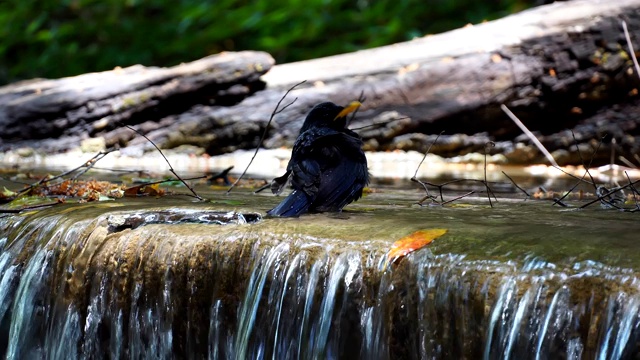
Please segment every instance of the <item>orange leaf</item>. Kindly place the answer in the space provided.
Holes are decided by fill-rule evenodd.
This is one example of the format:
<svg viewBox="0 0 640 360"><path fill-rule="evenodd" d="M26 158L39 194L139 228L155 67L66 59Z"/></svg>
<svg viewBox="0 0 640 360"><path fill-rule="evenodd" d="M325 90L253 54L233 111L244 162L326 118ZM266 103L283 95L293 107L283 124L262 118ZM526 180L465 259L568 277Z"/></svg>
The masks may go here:
<svg viewBox="0 0 640 360"><path fill-rule="evenodd" d="M154 184L143 184L135 186L125 189L124 195L128 197L143 196L164 196L164 191L160 188L160 184L156 183Z"/></svg>
<svg viewBox="0 0 640 360"><path fill-rule="evenodd" d="M410 253L430 244L435 239L445 234L449 230L445 229L426 229L417 231L396 241L387 254L387 262L391 263L395 263Z"/></svg>

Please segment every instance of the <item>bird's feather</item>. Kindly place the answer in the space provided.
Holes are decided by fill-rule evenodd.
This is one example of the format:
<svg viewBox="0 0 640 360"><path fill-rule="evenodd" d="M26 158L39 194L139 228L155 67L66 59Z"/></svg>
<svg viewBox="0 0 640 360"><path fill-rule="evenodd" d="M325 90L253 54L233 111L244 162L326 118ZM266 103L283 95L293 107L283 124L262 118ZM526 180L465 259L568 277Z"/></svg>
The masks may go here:
<svg viewBox="0 0 640 360"><path fill-rule="evenodd" d="M303 191L299 190L295 190L285 198L282 202L272 209L266 213L271 216L292 217L296 217L302 214L307 212L312 201L310 198L310 196Z"/></svg>

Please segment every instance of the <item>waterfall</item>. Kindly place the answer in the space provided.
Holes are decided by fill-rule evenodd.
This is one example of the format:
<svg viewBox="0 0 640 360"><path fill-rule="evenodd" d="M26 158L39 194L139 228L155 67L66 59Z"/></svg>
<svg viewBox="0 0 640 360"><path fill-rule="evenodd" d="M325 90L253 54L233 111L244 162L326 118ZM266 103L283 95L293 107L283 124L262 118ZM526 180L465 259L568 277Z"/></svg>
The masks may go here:
<svg viewBox="0 0 640 360"><path fill-rule="evenodd" d="M187 210L152 218L133 211L114 210L99 214L69 208L67 212L46 209L37 213L0 218L0 353L7 359L37 358L60 359L87 358L292 359L341 358L384 359L436 359L461 358L508 359L626 359L640 356L640 283L633 270L584 261L567 267L533 258L517 261L473 260L462 254L433 254L427 249L416 252L392 267L382 267L390 241L343 241L269 231L247 221L251 216L227 214L189 215L198 222L185 221Z"/></svg>

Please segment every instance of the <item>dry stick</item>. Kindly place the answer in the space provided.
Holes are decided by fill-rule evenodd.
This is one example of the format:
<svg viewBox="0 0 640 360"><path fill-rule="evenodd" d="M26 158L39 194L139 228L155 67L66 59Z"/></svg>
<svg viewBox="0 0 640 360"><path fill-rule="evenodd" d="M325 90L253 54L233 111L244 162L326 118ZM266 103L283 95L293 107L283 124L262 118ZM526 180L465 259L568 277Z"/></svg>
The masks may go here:
<svg viewBox="0 0 640 360"><path fill-rule="evenodd" d="M592 154L591 160L590 161L588 165L585 165L585 163L580 150L579 147L578 142L575 136L575 134L572 129L571 132L577 152L581 161L581 163L585 169L586 174L588 174L594 188L597 192L597 186L595 181L589 170L596 153L603 141L604 137L600 140L598 147Z"/></svg>
<svg viewBox="0 0 640 360"><path fill-rule="evenodd" d="M433 145L437 142L439 138L444 132L445 131L441 131L434 140L429 146L422 159L417 167L413 177L409 180L419 183L424 189L428 197L431 197L433 201L434 200L432 196L431 196L427 187L425 183L421 181L417 178L417 174L420 168ZM440 193L441 199L443 202L442 192L440 188Z"/></svg>
<svg viewBox="0 0 640 360"><path fill-rule="evenodd" d="M51 203L39 204L26 206L22 208L18 209L0 209L0 213L6 214L11 213L19 213L26 210L31 210L39 208L53 206L61 203L59 202L53 202Z"/></svg>
<svg viewBox="0 0 640 360"><path fill-rule="evenodd" d="M146 186L164 183L168 182L175 181L174 179L163 179L165 180L161 180L140 184L129 187L130 188L132 188ZM203 176L192 177L188 178L180 179L185 181L190 180L197 180L202 179L208 177L205 175L201 175Z"/></svg>
<svg viewBox="0 0 640 360"><path fill-rule="evenodd" d="M523 131L538 148L545 156L550 163L555 167L559 167L559 166L553 157L541 143L532 132L528 130L528 129L503 103L501 106L501 108L516 125Z"/></svg>
<svg viewBox="0 0 640 360"><path fill-rule="evenodd" d="M574 175L569 173L560 167L555 161L551 155L537 139L525 126L505 105L501 105L501 107L514 122L536 143L536 146L540 145L539 146L540 151L542 151L550 162L552 162L552 166L553 166L564 174L577 180L589 183L587 181Z"/></svg>
<svg viewBox="0 0 640 360"><path fill-rule="evenodd" d="M177 174L170 163L166 157L156 144L152 141L144 134L135 129L128 125L124 126L128 128L143 137L153 145L158 151L164 159L168 165L171 173L189 189L195 198L201 201L205 200L204 198L200 197L188 183Z"/></svg>
<svg viewBox="0 0 640 360"><path fill-rule="evenodd" d="M635 55L635 52L632 45L629 33L627 27L626 23L623 19L622 21L622 25L627 43L636 71L637 74L640 78L640 65Z"/></svg>
<svg viewBox="0 0 640 360"><path fill-rule="evenodd" d="M85 167L72 177L71 176L72 181L77 179L84 174L94 167L96 163L107 155L107 153L100 153L103 155L99 157L97 157L86 163L85 162Z"/></svg>
<svg viewBox="0 0 640 360"><path fill-rule="evenodd" d="M492 192L487 182L487 147L490 146L495 146L495 143L494 143L490 141L491 142L489 142L485 144L484 163L484 184L486 188L488 200L490 204L491 209L493 206L491 199L491 194Z"/></svg>
<svg viewBox="0 0 640 360"><path fill-rule="evenodd" d="M591 157L589 164L585 166L581 153L578 146L577 140L573 134L572 130L572 134L574 137L574 141L583 166L586 171L575 185L561 197L558 199L554 199L554 205L558 204L566 208L566 204L560 202L564 199L579 185L581 181L585 181L584 178L587 174L590 176L592 182L591 183L594 187L597 194L597 187L594 180L589 171L589 169L594 159L596 154L603 143L604 137L601 138L596 149L592 152Z"/></svg>
<svg viewBox="0 0 640 360"><path fill-rule="evenodd" d="M629 187L631 187L636 184L640 182L640 180L637 180L633 182L621 187L611 190L595 199L581 206L580 205L580 209L585 208L590 205L597 202L602 200L610 195Z"/></svg>
<svg viewBox="0 0 640 360"><path fill-rule="evenodd" d="M426 158L426 157L430 151L430 150L434 144L438 141L439 137L445 132L443 131L439 133L436 138L429 146L423 157L418 166L416 169L416 170L412 179L417 179L417 173L419 170L419 169Z"/></svg>
<svg viewBox="0 0 640 360"><path fill-rule="evenodd" d="M280 113L297 101L297 97L292 101L288 104L279 109L280 105L282 102L290 92L300 85L306 82L306 79L290 87L278 102L273 110L267 123L258 145L249 163L246 167L242 173L230 187L225 194L229 194L232 190L244 176L248 170L256 156L265 138L268 131L270 125L275 115Z"/></svg>
<svg viewBox="0 0 640 360"><path fill-rule="evenodd" d="M100 152L95 155L90 159L81 165L73 169L69 170L57 175L50 178L44 178L33 184L32 184L26 188L20 190L18 193L19 194L27 192L32 189L45 183L49 183L50 182L64 177L65 176L77 171L83 167L91 165L91 166L114 150L110 150L105 152Z"/></svg>
<svg viewBox="0 0 640 360"><path fill-rule="evenodd" d="M623 163L630 168L637 168L635 164L634 164L623 156L621 155L617 158Z"/></svg>
<svg viewBox="0 0 640 360"><path fill-rule="evenodd" d="M445 205L447 204L458 200L473 194L475 193L475 191L471 191L467 193L459 196L455 198L449 200L440 204L441 205Z"/></svg>
<svg viewBox="0 0 640 360"><path fill-rule="evenodd" d="M524 193L527 197L527 198L532 196L525 190L519 186L517 184L512 178L503 171L502 170L503 175L504 175L511 181L513 185ZM526 201L526 198L525 199Z"/></svg>
<svg viewBox="0 0 640 360"><path fill-rule="evenodd" d="M355 128L351 128L352 131L355 131L367 128L381 125L385 125L392 122L401 120L410 119L412 118L408 117L403 117L386 120L381 122L377 122L359 127Z"/></svg>
<svg viewBox="0 0 640 360"><path fill-rule="evenodd" d="M640 210L640 207L638 203L638 199L636 195L640 195L640 194L636 188L632 185L629 187L631 187L634 200L636 206L636 210ZM627 171L624 171L625 174L630 184L632 183Z"/></svg>
<svg viewBox="0 0 640 360"><path fill-rule="evenodd" d="M592 157L588 165L585 166L584 161L582 157L581 152L578 146L578 143L573 130L571 130L572 136L576 145L576 148L582 164L586 172L589 176L594 188L594 191L597 195L598 187L594 179L589 170L592 162L597 150L592 153ZM616 142L614 137L612 141L610 164L613 168L615 152L615 144ZM607 204L618 209L622 209L620 207L611 202L607 200L603 199L602 201ZM603 137L600 142L597 148L598 150L604 139Z"/></svg>
<svg viewBox="0 0 640 360"><path fill-rule="evenodd" d="M438 188L441 201L444 203L443 194L442 190L446 186L454 183L461 182L478 182L484 185L486 185L484 181L479 179L454 179L456 180L451 180L440 184L436 184L429 182L419 182L424 186L429 185ZM492 192L491 193L497 201L497 197L495 195L492 190ZM420 201L424 201L427 197L431 197L429 195L422 200ZM486 182L489 183L493 183L491 182ZM477 191L473 191L474 193Z"/></svg>
<svg viewBox="0 0 640 360"><path fill-rule="evenodd" d="M359 107L352 112L352 113L349 120L347 121L347 125L351 124L351 122L355 119L356 115L359 110ZM364 90L362 90L358 98L358 102L362 104L363 103L365 102L366 98L364 95ZM355 129L351 129L352 131Z"/></svg>

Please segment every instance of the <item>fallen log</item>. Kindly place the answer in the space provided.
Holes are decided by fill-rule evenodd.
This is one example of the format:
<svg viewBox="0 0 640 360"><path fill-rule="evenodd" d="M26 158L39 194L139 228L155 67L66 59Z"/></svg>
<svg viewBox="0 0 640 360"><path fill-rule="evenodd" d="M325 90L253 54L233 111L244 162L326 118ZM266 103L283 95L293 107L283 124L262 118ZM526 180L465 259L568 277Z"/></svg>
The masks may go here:
<svg viewBox="0 0 640 360"><path fill-rule="evenodd" d="M145 67L140 65L52 80L34 80L12 84L0 88L0 149L27 142L33 146L50 151L59 151L78 146L81 139L103 136L107 139L106 146L124 145L136 135L122 125L139 125L144 132L167 125L166 116L183 113L198 104L217 105L232 105L264 87L264 83L259 78L274 64L271 55L259 52L241 52L237 53L224 53L168 68Z"/></svg>
<svg viewBox="0 0 640 360"><path fill-rule="evenodd" d="M576 148L586 151L582 156L588 158L603 136L608 134L595 157L596 163L609 162L614 137L618 154L631 158L640 151L640 121L632 111L640 105L637 89L640 83L634 69L620 21L627 20L634 48L640 48L640 0L577 0L542 6L498 20L389 46L319 59L275 66L261 79L267 83L266 89L255 93L232 106L202 103L164 117L140 123L138 128L160 146L170 148L185 144L199 146L214 154L255 147L276 103L288 88L303 80L308 81L290 94L299 99L273 121L265 142L266 147L292 146L305 113L316 103L327 100L342 103L355 99L362 93L367 99L352 128L367 127L359 130L369 150L411 149L425 151L436 133L445 132L431 152L447 156L483 151L487 140L497 144L490 153L503 153L512 163L544 162L543 158L531 143L499 108L504 103L534 132L548 149L560 156L559 163L581 162ZM151 148L142 138L131 140L131 133L119 127L90 132L90 136L103 136L109 145ZM568 129L573 129L578 143L577 147Z"/></svg>

